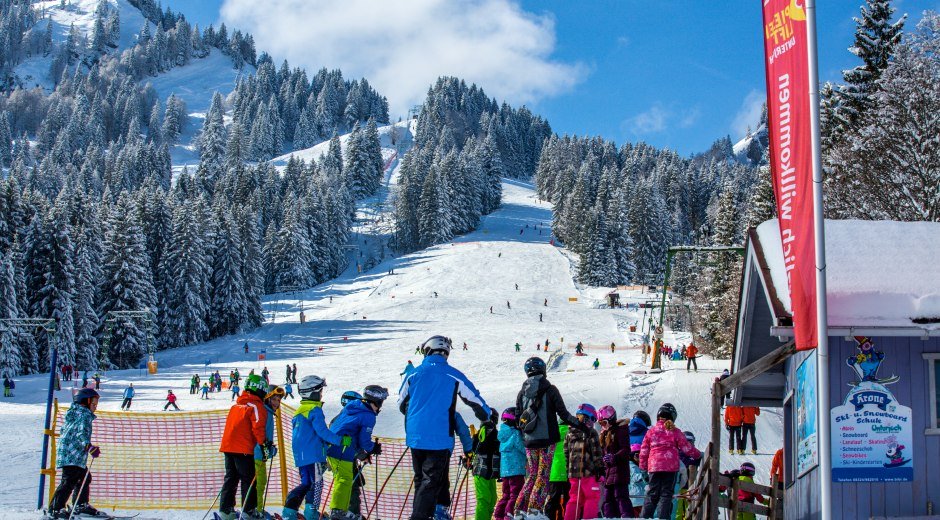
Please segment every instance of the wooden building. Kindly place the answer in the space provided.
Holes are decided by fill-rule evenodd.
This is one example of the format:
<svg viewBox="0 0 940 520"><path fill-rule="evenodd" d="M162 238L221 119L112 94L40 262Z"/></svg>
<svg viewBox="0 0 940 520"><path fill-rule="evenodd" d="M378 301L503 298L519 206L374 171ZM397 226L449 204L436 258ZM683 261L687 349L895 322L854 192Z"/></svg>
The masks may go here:
<svg viewBox="0 0 940 520"><path fill-rule="evenodd" d="M826 221L827 288L830 366L818 366L815 351L798 352L735 390L731 402L735 404L783 408L784 424L785 482L784 506L786 518L802 519L819 517L818 444L816 417L831 421L833 470L832 499L834 519L919 517L940 514L940 304L940 223L875 221ZM739 372L792 339L792 319L780 235L775 219L749 231L734 351L733 370ZM830 409L817 410L815 370L830 371Z"/></svg>

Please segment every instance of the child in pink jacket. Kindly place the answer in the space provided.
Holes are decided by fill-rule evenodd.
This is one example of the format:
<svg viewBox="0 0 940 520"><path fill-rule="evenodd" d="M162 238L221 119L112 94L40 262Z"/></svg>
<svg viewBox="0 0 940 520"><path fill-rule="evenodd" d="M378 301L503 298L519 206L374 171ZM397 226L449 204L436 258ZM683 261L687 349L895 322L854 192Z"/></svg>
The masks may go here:
<svg viewBox="0 0 940 520"><path fill-rule="evenodd" d="M672 517L672 500L677 477L680 466L679 451L691 458L701 457L701 453L687 440L682 430L678 429L674 423L677 417L677 411L671 403L665 403L657 412L657 423L651 427L644 438L640 451L640 468L649 473L649 483L642 512L643 518L654 518L667 519Z"/></svg>

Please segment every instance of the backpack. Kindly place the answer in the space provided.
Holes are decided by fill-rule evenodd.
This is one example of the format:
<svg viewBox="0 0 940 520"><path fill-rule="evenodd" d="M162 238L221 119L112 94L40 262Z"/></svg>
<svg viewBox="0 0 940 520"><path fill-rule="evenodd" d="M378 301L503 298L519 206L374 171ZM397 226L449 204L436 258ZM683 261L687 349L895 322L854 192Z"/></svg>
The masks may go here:
<svg viewBox="0 0 940 520"><path fill-rule="evenodd" d="M525 434L529 435L533 434L540 425L540 419L545 420L545 414L542 409L544 394L550 386L546 386L544 389L537 391L536 395L528 403L518 419L519 429Z"/></svg>

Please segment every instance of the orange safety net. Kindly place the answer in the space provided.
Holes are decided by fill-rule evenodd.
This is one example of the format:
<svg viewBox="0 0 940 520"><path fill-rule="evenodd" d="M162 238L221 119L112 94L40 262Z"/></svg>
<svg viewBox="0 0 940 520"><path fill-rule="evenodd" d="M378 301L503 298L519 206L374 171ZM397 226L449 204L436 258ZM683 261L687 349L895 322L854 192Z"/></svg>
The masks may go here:
<svg viewBox="0 0 940 520"><path fill-rule="evenodd" d="M218 450L228 410L150 413L97 411L91 443L101 447L101 456L95 460L91 469L93 480L91 487L93 501L98 509L145 510L208 510L217 498L224 475L224 458ZM402 439L380 438L384 452L362 468L361 515L383 519L406 518L411 514L413 474L411 458ZM289 490L301 482L293 460L291 445L291 422L295 409L287 405L281 405L275 441L283 435L283 446L278 443L279 454L269 464L266 507L269 511L279 510ZM455 518L468 518L474 515L475 497L472 475L459 466L459 454L463 453L459 441L450 465L449 482ZM332 489L332 473L326 472L322 502L327 509ZM58 436L67 409L56 406L54 430ZM55 489L57 475L50 479L48 493ZM55 468L54 453L48 469Z"/></svg>

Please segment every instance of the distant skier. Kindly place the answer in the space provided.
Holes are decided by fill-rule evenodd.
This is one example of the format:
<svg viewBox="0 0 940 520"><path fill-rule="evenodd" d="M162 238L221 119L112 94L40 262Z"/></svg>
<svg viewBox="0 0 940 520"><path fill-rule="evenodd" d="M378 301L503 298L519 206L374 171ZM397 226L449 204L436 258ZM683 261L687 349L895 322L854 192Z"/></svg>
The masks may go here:
<svg viewBox="0 0 940 520"><path fill-rule="evenodd" d="M516 352L520 352L521 350L521 346L518 342L513 346L515 346L515 350Z"/></svg>
<svg viewBox="0 0 940 520"><path fill-rule="evenodd" d="M262 369L261 376L263 380L264 380L266 384L270 384L269 379L269 372L266 366Z"/></svg>
<svg viewBox="0 0 940 520"><path fill-rule="evenodd" d="M584 355L584 350L583 343L579 341L576 345L576 355Z"/></svg>
<svg viewBox="0 0 940 520"><path fill-rule="evenodd" d="M511 309L511 306L509 301L507 300L506 304L508 309Z"/></svg>
<svg viewBox="0 0 940 520"><path fill-rule="evenodd" d="M413 364L411 360L408 360L407 364L403 370L399 375L405 378L406 378L412 373L416 370L416 368Z"/></svg>
<svg viewBox="0 0 940 520"><path fill-rule="evenodd" d="M125 410L129 411L131 407L133 399L135 395L135 390L133 386L133 383L129 383L129 386L124 390L123 395L123 399L121 407L121 410Z"/></svg>
<svg viewBox="0 0 940 520"><path fill-rule="evenodd" d="M231 398L232 401L236 400L239 396L240 394L240 390L239 385L236 383L231 386L232 397Z"/></svg>
<svg viewBox="0 0 940 520"><path fill-rule="evenodd" d="M209 387L208 382L204 382L202 387L201 388L201 398L204 399L209 399L209 396L208 396L210 388Z"/></svg>
<svg viewBox="0 0 940 520"><path fill-rule="evenodd" d="M168 393L166 397L166 403L163 410L166 411L171 406L178 411L180 410L176 403L177 397L172 390L168 390Z"/></svg>
<svg viewBox="0 0 940 520"><path fill-rule="evenodd" d="M599 358L595 358L595 359L592 365L595 371L596 370L600 367Z"/></svg>
<svg viewBox="0 0 940 520"><path fill-rule="evenodd" d="M493 306L490 306L489 310L491 315L492 313L493 315Z"/></svg>
<svg viewBox="0 0 940 520"><path fill-rule="evenodd" d="M697 373L697 362L696 360L698 352L697 347L693 344L689 344L686 350L687 360L687 373L690 367L694 365L694 369Z"/></svg>
<svg viewBox="0 0 940 520"><path fill-rule="evenodd" d="M88 472L88 457L96 458L100 456L101 450L91 443L95 414L100 396L97 392L91 389L83 388L77 392L73 398L74 406L70 407L65 416L56 448L56 466L59 470L60 480L50 503L48 518L66 518L109 517L89 505L90 484L92 480ZM75 507L69 512L65 507L70 496L74 496Z"/></svg>
<svg viewBox="0 0 940 520"><path fill-rule="evenodd" d="M463 345L463 350L468 350L468 346L466 342L464 342Z"/></svg>
<svg viewBox="0 0 940 520"><path fill-rule="evenodd" d="M297 367L296 363L292 363L292 377L290 382L294 384L298 384L297 377Z"/></svg>
<svg viewBox="0 0 940 520"><path fill-rule="evenodd" d="M611 353L615 353L615 350L616 346L614 342L612 342L610 346L610 349Z"/></svg>
<svg viewBox="0 0 940 520"><path fill-rule="evenodd" d="M519 286L517 282L515 285L515 290L519 290Z"/></svg>
<svg viewBox="0 0 940 520"><path fill-rule="evenodd" d="M547 307L547 298L545 298L543 302L543 306Z"/></svg>
<svg viewBox="0 0 940 520"><path fill-rule="evenodd" d="M88 384L88 370L83 371L82 382L82 388L86 388Z"/></svg>
<svg viewBox="0 0 940 520"><path fill-rule="evenodd" d="M742 415L743 423L741 433L741 439L739 453L743 453L743 449L746 447L748 436L751 438L751 453L757 455L756 430L756 417L760 415L760 408L752 406L742 407Z"/></svg>
<svg viewBox="0 0 940 520"><path fill-rule="evenodd" d="M287 383L284 388L285 396L285 398L290 396L291 400L295 398L292 392L293 388L292 387L292 383Z"/></svg>
<svg viewBox="0 0 940 520"><path fill-rule="evenodd" d="M539 316L539 321L542 322L543 322L543 315L540 311Z"/></svg>
<svg viewBox="0 0 940 520"><path fill-rule="evenodd" d="M4 387L4 397L12 397L12 395L10 389L10 384L11 380L7 377L9 376L4 375L3 385Z"/></svg>
<svg viewBox="0 0 940 520"><path fill-rule="evenodd" d="M286 374L285 383L291 383L292 381L292 370L290 364L286 364Z"/></svg>
<svg viewBox="0 0 940 520"><path fill-rule="evenodd" d="M198 385L197 377L198 376L194 375L191 377L190 384L190 389L189 393L191 394L195 394L197 393Z"/></svg>
<svg viewBox="0 0 940 520"><path fill-rule="evenodd" d="M93 379L95 383L95 390L100 390L100 386L101 380L100 373L96 372L94 375Z"/></svg>
<svg viewBox="0 0 940 520"><path fill-rule="evenodd" d="M249 345L247 341L246 341L243 348L244 348L244 353L247 354L249 353Z"/></svg>

